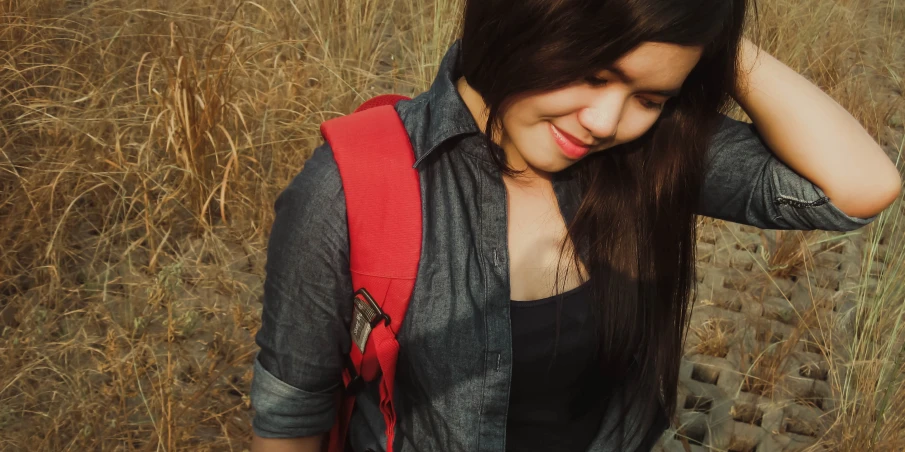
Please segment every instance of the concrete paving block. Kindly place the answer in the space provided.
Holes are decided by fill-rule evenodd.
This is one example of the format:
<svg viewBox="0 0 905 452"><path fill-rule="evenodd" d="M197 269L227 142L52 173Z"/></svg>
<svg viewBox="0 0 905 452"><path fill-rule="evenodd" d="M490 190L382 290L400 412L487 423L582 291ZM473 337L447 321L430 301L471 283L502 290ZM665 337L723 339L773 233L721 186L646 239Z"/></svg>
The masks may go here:
<svg viewBox="0 0 905 452"><path fill-rule="evenodd" d="M762 428L764 412L760 407L758 403L754 400L745 401L740 398L735 400L731 411L731 415L735 426L745 425L763 432L767 432ZM759 438L761 435L755 435ZM747 394L743 392L741 395Z"/></svg>
<svg viewBox="0 0 905 452"><path fill-rule="evenodd" d="M837 269L843 259L842 255L838 253L830 252L822 252L814 255L814 263L815 267L820 268L826 268Z"/></svg>
<svg viewBox="0 0 905 452"><path fill-rule="evenodd" d="M822 430L821 419L822 412L813 408L797 404L791 404L785 407L784 422L782 428L785 433L797 435L805 437L815 437L819 435Z"/></svg>
<svg viewBox="0 0 905 452"><path fill-rule="evenodd" d="M796 398L804 399L812 397L815 380L793 375L783 375L776 384L775 392L783 397L795 399Z"/></svg>
<svg viewBox="0 0 905 452"><path fill-rule="evenodd" d="M784 412L783 407L773 402L758 405L764 414L762 421L762 428L771 433L778 433L781 429L784 418Z"/></svg>
<svg viewBox="0 0 905 452"><path fill-rule="evenodd" d="M810 277L815 286L830 291L834 294L840 291L842 287L841 282L844 277L839 271L834 268L820 268L812 271Z"/></svg>
<svg viewBox="0 0 905 452"><path fill-rule="evenodd" d="M744 316L739 314L739 312L731 308L726 308L727 305L723 302L712 300L706 301L708 302L698 304L694 309L695 311L699 311L699 315L705 318L725 318L736 322L744 319ZM740 305L737 304L738 309L740 310Z"/></svg>
<svg viewBox="0 0 905 452"><path fill-rule="evenodd" d="M813 393L809 395L817 402L817 407L825 412L832 410L827 406L833 399L833 390L828 381L816 380L812 389Z"/></svg>
<svg viewBox="0 0 905 452"><path fill-rule="evenodd" d="M689 361L688 357L684 357L680 362L679 373L679 381L687 380L691 379L691 375L693 371L693 362Z"/></svg>
<svg viewBox="0 0 905 452"><path fill-rule="evenodd" d="M706 445L709 427L707 414L694 411L682 411L678 417L678 424L676 427L675 439L679 440L686 439L690 444Z"/></svg>
<svg viewBox="0 0 905 452"><path fill-rule="evenodd" d="M715 402L719 402L727 399L727 394L716 386L691 379L682 381L689 394L686 398L685 409L705 413L709 413Z"/></svg>
<svg viewBox="0 0 905 452"><path fill-rule="evenodd" d="M748 317L759 317L764 315L764 307L762 303L752 298L754 297L747 296L740 299L741 308L740 313Z"/></svg>
<svg viewBox="0 0 905 452"><path fill-rule="evenodd" d="M745 272L729 270L724 276L722 288L735 295L741 295L745 293L753 279L751 275Z"/></svg>
<svg viewBox="0 0 905 452"><path fill-rule="evenodd" d="M715 400L712 408L709 414L709 425L707 441L705 444L712 448L719 450L726 450L729 446L733 435L735 422L731 414L735 402L730 397L725 397Z"/></svg>
<svg viewBox="0 0 905 452"><path fill-rule="evenodd" d="M763 410L762 406L768 406L773 403L770 399L760 395L747 392L739 392L735 397L736 402L740 404L746 404L755 406L762 410Z"/></svg>
<svg viewBox="0 0 905 452"><path fill-rule="evenodd" d="M755 265L755 260L754 255L744 251L737 251L731 253L729 257L729 267L746 272L753 272Z"/></svg>
<svg viewBox="0 0 905 452"><path fill-rule="evenodd" d="M731 364L731 369L737 373L742 360L741 351L739 345L740 340L737 331L733 345L730 349L725 358L727 362Z"/></svg>
<svg viewBox="0 0 905 452"><path fill-rule="evenodd" d="M799 376L816 380L827 381L829 374L829 365L825 360L822 355L802 351L798 351L795 355L796 360L799 366L797 371Z"/></svg>
<svg viewBox="0 0 905 452"><path fill-rule="evenodd" d="M825 449L821 447L815 450L813 446L819 441L816 437L804 436L788 433L786 434L790 441L785 445L784 452L802 452L806 450L813 452L819 451Z"/></svg>
<svg viewBox="0 0 905 452"><path fill-rule="evenodd" d="M692 444L689 444L687 450L681 441L674 439L663 440L662 447L663 452L710 452L710 449L700 446Z"/></svg>
<svg viewBox="0 0 905 452"><path fill-rule="evenodd" d="M755 280L749 281L749 289L758 296L785 297L796 284L786 279L761 277Z"/></svg>
<svg viewBox="0 0 905 452"><path fill-rule="evenodd" d="M721 375L724 371L734 371L733 364L723 358L699 354L688 356L686 361L693 368L689 378L696 381L716 385Z"/></svg>
<svg viewBox="0 0 905 452"><path fill-rule="evenodd" d="M677 394L679 428L661 442L662 452L686 452L685 443L677 439L676 434L686 435L689 449L695 452L706 450L729 452L775 452L812 447L822 429L826 411L836 409L821 338L813 336L823 330L808 330L815 325L828 325L833 347L850 337L856 307L863 242L862 237L851 237L841 241L828 241L817 251L808 277L798 276L782 277L764 274L763 249L775 247L775 233L714 220L701 226L698 244L696 301L690 319L693 326L723 318L736 328L723 350L719 347L695 348L703 340L690 332L685 345L688 354L680 366L680 382ZM778 370L775 386L765 389L767 397L745 391L744 378L754 360L777 351L783 360ZM706 356L700 351L723 352L725 356ZM834 379L845 368L837 366L832 374ZM877 275L871 275L871 283L876 285ZM834 359L841 352L835 346Z"/></svg>
<svg viewBox="0 0 905 452"><path fill-rule="evenodd" d="M768 319L780 322L789 325L797 325L801 310L785 299L780 297L767 297L761 304L763 312L763 316Z"/></svg>
<svg viewBox="0 0 905 452"><path fill-rule="evenodd" d="M733 313L728 315L736 318L741 317L742 305L742 297L738 294L728 291L720 291L715 293L712 299L713 303L717 306Z"/></svg>
<svg viewBox="0 0 905 452"><path fill-rule="evenodd" d="M723 288L722 287L724 277L722 272L717 272L707 268L699 270L698 278L700 282L696 288L698 295L710 293L717 287Z"/></svg>
<svg viewBox="0 0 905 452"><path fill-rule="evenodd" d="M720 229L713 227L702 227L697 229L699 234L697 242L700 243L705 243L713 245L718 241Z"/></svg>
<svg viewBox="0 0 905 452"><path fill-rule="evenodd" d="M763 437L761 441L756 450L756 452L782 452L784 445L777 441L776 436L766 435L768 436Z"/></svg>
<svg viewBox="0 0 905 452"><path fill-rule="evenodd" d="M737 394L740 394L744 378L742 374L737 371L724 371L721 375L718 381L718 387L731 397Z"/></svg>
<svg viewBox="0 0 905 452"><path fill-rule="evenodd" d="M777 435L772 437L776 444L780 446L782 452L800 452L810 448L817 443L817 438L808 436L799 435L789 432Z"/></svg>
<svg viewBox="0 0 905 452"><path fill-rule="evenodd" d="M728 450L739 451L754 451L768 433L765 430L758 426L745 423L735 422L733 425L733 434L730 443L727 447Z"/></svg>
<svg viewBox="0 0 905 452"><path fill-rule="evenodd" d="M846 301L839 304L836 307L837 317L834 327L835 332L846 337L850 336L854 334L855 324L858 312L857 307L854 303Z"/></svg>

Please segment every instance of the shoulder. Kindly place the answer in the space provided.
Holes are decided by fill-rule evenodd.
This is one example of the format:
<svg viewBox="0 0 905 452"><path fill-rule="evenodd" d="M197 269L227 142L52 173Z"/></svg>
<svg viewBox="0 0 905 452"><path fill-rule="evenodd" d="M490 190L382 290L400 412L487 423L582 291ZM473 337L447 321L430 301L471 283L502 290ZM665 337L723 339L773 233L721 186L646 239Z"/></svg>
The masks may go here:
<svg viewBox="0 0 905 452"><path fill-rule="evenodd" d="M332 149L328 143L325 143L315 149L311 157L306 160L303 167L278 197L276 208L280 209L281 205L292 204L296 207L301 207L299 203L306 205L311 204L323 206L330 205L344 208L344 200L341 177L334 157Z"/></svg>
<svg viewBox="0 0 905 452"><path fill-rule="evenodd" d="M284 190L302 193L306 193L310 196L315 195L326 195L335 194L342 190L342 182L332 149L329 144L325 142L314 150L311 156L304 162L303 167Z"/></svg>
<svg viewBox="0 0 905 452"><path fill-rule="evenodd" d="M272 234L287 243L296 243L300 246L306 246L313 240L319 241L332 237L339 239L346 234L346 207L342 181L330 145L325 143L316 149L300 171L277 197L274 204L275 216Z"/></svg>
<svg viewBox="0 0 905 452"><path fill-rule="evenodd" d="M762 145L762 141L755 127L752 123L737 120L721 113L718 117L712 138L711 147L711 151L721 151L730 150L736 146L753 146Z"/></svg>

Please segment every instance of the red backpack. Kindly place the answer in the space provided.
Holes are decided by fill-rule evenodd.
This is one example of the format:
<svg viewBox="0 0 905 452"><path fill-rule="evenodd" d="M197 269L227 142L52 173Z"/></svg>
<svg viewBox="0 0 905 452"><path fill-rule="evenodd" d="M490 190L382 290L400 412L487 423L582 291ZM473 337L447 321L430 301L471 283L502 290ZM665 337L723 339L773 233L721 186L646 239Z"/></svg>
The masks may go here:
<svg viewBox="0 0 905 452"><path fill-rule="evenodd" d="M393 402L394 380L399 347L396 337L406 313L416 277L422 242L422 216L419 177L414 165L415 157L408 135L394 107L397 101L409 98L395 94L375 97L361 105L353 114L326 121L321 126L321 133L331 146L341 177L346 200L350 245L350 268L355 297L351 327L352 345L343 374L344 388L340 396L337 418L325 444L326 452L344 452L348 430L356 395L366 383L380 379L380 408L386 423L387 452L392 452L396 420Z"/></svg>

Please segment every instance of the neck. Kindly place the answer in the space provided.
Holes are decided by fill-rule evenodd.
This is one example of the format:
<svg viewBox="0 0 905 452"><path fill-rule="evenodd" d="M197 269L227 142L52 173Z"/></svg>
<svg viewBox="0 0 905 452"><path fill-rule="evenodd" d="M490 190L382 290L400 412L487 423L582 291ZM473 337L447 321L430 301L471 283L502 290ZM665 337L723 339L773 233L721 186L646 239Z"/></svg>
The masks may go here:
<svg viewBox="0 0 905 452"><path fill-rule="evenodd" d="M507 163L517 174L511 179L517 179L521 183L532 185L538 183L549 184L552 179L552 175L535 169L522 159L521 155L507 137L504 130L500 135L494 138L494 142L503 149L507 159ZM479 127L484 133L488 133L488 109L481 95L470 86L464 77L460 77L457 81L457 91Z"/></svg>
<svg viewBox="0 0 905 452"><path fill-rule="evenodd" d="M480 130L487 134L488 110L482 96L469 85L464 77L460 77L457 81L457 90L460 96L473 117Z"/></svg>

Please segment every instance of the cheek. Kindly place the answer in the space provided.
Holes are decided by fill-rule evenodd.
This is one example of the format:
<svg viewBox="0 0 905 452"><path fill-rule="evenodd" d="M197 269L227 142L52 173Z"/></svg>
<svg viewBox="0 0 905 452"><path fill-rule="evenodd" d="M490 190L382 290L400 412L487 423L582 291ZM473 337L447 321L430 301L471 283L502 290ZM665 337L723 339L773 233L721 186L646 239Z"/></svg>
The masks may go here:
<svg viewBox="0 0 905 452"><path fill-rule="evenodd" d="M507 134L521 129L530 124L531 118L535 116L534 112L534 108L529 99L524 99L513 103L505 110L502 116L502 123L504 130Z"/></svg>
<svg viewBox="0 0 905 452"><path fill-rule="evenodd" d="M565 88L545 93L528 95L513 102L504 116L504 123L507 119L506 116L511 116L511 123L531 124L549 119L570 115L581 109L585 104L587 94L576 88Z"/></svg>
<svg viewBox="0 0 905 452"><path fill-rule="evenodd" d="M517 100L503 113L502 122L505 135L516 141L523 140L531 141L539 138L546 131L545 126L547 119L563 115L559 112L565 109L564 102L560 101L549 95L536 95Z"/></svg>
<svg viewBox="0 0 905 452"><path fill-rule="evenodd" d="M659 117L658 112L645 112L633 111L627 113L621 122L616 139L617 143L626 143L639 138L651 128Z"/></svg>

